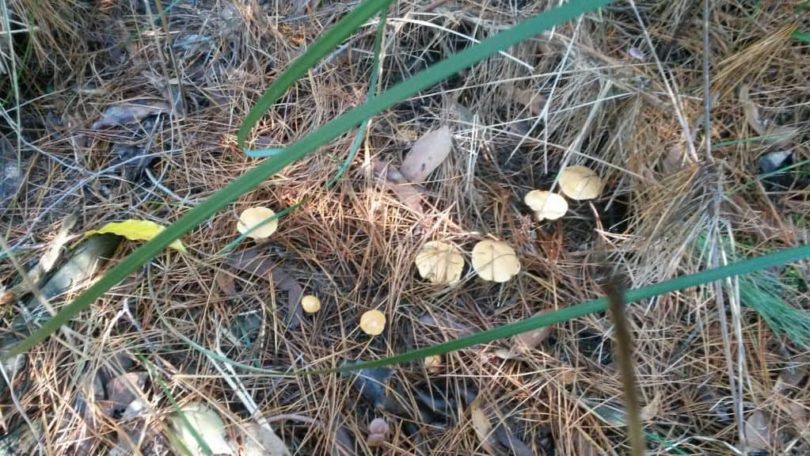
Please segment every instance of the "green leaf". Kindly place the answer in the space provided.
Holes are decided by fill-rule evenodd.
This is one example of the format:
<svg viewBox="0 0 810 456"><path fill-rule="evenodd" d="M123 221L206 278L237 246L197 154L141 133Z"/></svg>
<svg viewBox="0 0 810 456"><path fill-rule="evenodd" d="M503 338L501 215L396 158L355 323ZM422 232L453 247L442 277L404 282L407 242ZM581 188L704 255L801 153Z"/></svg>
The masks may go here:
<svg viewBox="0 0 810 456"><path fill-rule="evenodd" d="M793 38L799 41L806 43L810 43L810 33L806 32L794 31L791 35Z"/></svg>
<svg viewBox="0 0 810 456"><path fill-rule="evenodd" d="M131 253L56 315L8 352L11 356L23 353L45 339L116 284L151 259L172 242L210 217L240 196L259 186L268 178L289 164L303 157L390 106L494 54L552 27L574 18L586 12L608 4L612 0L585 0L564 4L533 17L435 64L376 97L342 115L285 149L284 153L260 164L218 191L145 244ZM359 6L357 10L374 9L362 15L349 15L339 23L345 26L346 19L353 18L351 23L357 26L384 6L384 2L369 0ZM322 40L333 36L329 32L292 65L297 67L302 59L311 64L331 49L320 44ZM264 111L253 109L240 130L240 135L243 140ZM286 85L274 84L279 89L261 98L268 107L295 80L285 77ZM347 36L351 31L347 29L339 34L340 38Z"/></svg>
<svg viewBox="0 0 810 456"><path fill-rule="evenodd" d="M260 98L247 115L237 134L238 147L244 149L246 139L251 130L270 108L297 80L303 76L325 55L353 33L367 20L382 10L388 7L392 0L366 0L342 19L308 49L306 53L294 61L271 85Z"/></svg>
<svg viewBox="0 0 810 456"><path fill-rule="evenodd" d="M505 338L544 327L606 310L608 301L603 297L552 312L545 313L516 322L440 344L373 361L349 364L332 370L301 372L300 374L317 374L331 372L344 372L404 363L421 359L430 356L438 355ZM679 290L712 282L736 275L741 275L792 262L810 258L810 245L802 245L762 256L741 261L717 268L702 271L644 287L627 291L624 297L627 304Z"/></svg>

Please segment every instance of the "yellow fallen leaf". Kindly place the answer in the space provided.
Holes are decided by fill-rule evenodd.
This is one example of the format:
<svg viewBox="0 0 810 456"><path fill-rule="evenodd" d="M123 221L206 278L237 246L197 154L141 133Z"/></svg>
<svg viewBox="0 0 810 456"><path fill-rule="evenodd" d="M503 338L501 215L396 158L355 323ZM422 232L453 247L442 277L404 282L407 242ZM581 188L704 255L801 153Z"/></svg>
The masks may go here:
<svg viewBox="0 0 810 456"><path fill-rule="evenodd" d="M118 222L111 222L96 230L90 230L86 232L84 237L88 237L97 234L116 234L130 240L148 241L152 239L165 229L162 225L156 223L151 221L130 219ZM180 240L176 240L169 245L169 247L181 252L188 252Z"/></svg>

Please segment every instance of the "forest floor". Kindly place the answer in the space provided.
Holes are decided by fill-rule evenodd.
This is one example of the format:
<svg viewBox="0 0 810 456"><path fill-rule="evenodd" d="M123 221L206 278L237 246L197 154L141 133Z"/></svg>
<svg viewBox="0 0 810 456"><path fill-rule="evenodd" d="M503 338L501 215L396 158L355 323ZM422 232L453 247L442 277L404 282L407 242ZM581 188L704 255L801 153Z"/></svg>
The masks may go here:
<svg viewBox="0 0 810 456"><path fill-rule="evenodd" d="M616 359L613 325L606 313L584 317L521 337L470 347L438 358L353 374L276 375L392 356L605 295L605 279L620 275L633 289L742 258L808 242L810 223L810 3L714 0L707 18L701 1L619 1L483 61L372 118L359 152L336 185L327 186L349 151L355 134L347 134L294 163L182 238L188 252L167 251L114 288L53 337L18 359L4 360L0 394L0 454L172 454L179 409L198 411L191 427L237 454L257 454L252 438L273 440L271 454L629 455L624 395ZM20 272L41 268L29 278L40 284L64 271L85 232L115 221L138 219L167 225L259 162L236 147L236 130L261 93L296 57L359 2L295 0L64 1L2 0L0 35L0 141L1 319L8 344L35 306ZM810 301L807 262L764 271L754 279L732 280L662 296L627 307L648 454L810 454ZM380 69L382 90L556 3L544 0L395 0L385 26ZM371 21L289 90L263 118L249 139L253 148L285 147L362 102L369 88L375 23ZM509 243L522 265L519 273L506 283L485 282L468 267L454 285L435 285L419 277L414 261L424 243L441 239L467 253L482 238ZM605 186L598 198L571 202L564 218L538 221L523 200L530 190L555 188L562 167L582 164L597 172ZM419 137L446 126L452 138L452 152L423 183L402 183L395 173ZM266 241L243 240L231 248L241 211L258 205L281 211L303 201ZM89 261L46 297L58 310L109 266ZM357 328L361 313L380 309L387 319L384 333L372 338ZM704 21L709 20L710 144L705 131ZM119 262L137 243L100 236L96 247ZM304 314L299 300L310 293L321 300L320 312Z"/></svg>

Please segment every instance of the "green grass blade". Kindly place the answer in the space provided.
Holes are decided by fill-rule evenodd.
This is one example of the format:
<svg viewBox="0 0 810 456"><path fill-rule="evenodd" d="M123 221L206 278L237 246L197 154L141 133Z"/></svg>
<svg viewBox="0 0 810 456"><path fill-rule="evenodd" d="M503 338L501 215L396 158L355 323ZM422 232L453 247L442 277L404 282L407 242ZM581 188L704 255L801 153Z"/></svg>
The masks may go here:
<svg viewBox="0 0 810 456"><path fill-rule="evenodd" d="M810 33L806 32L794 31L791 35L793 38L804 43L810 43Z"/></svg>
<svg viewBox="0 0 810 456"><path fill-rule="evenodd" d="M501 339L598 312L604 312L607 308L607 299L603 297L552 312L536 316L440 344L373 361L348 364L332 370L317 371L311 373L343 372L409 362L431 356L442 354ZM644 287L627 291L625 298L626 303L635 302L671 292L705 284L736 275L742 275L767 268L786 264L791 262L810 258L810 245L802 245L773 253L737 262L721 267L702 271Z"/></svg>
<svg viewBox="0 0 810 456"><path fill-rule="evenodd" d="M552 27L574 18L586 12L608 4L613 0L586 0L568 3L540 14L481 42L445 60L434 65L376 97L333 120L289 147L279 156L261 163L221 189L169 226L154 238L141 246L108 271L105 275L68 305L8 352L8 357L23 353L45 339L115 285L159 253L173 241L200 224L240 196L250 191L287 165L307 155L312 151L360 124L366 119L436 83L496 53Z"/></svg>
<svg viewBox="0 0 810 456"><path fill-rule="evenodd" d="M372 52L371 74L367 96L367 101L373 99L378 89L378 82L381 70L380 65L380 59L382 43L384 35L387 18L387 8L380 13L379 21L376 32ZM370 118L364 121L359 128L355 137L350 146L349 152L335 174L326 184L326 189L331 189L341 178L354 160L365 136L366 131L370 123Z"/></svg>
<svg viewBox="0 0 810 456"><path fill-rule="evenodd" d="M243 149L247 136L255 125L278 99L286 92L288 88L304 75L324 56L358 29L363 23L383 9L388 7L392 0L366 0L343 18L319 39L300 57L293 62L269 87L246 116L237 134L238 147Z"/></svg>

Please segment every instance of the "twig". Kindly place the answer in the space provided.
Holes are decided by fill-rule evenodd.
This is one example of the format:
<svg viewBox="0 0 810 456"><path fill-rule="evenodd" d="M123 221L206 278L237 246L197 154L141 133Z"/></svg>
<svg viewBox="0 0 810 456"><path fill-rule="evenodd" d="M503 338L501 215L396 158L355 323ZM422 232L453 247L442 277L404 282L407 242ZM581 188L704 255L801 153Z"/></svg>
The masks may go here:
<svg viewBox="0 0 810 456"><path fill-rule="evenodd" d="M704 8L703 35L703 71L704 105L704 132L706 144L706 155L710 161L715 161L712 153L711 130L712 126L711 117L712 102L710 93L711 85L709 66L710 61L709 30L710 0L704 0L703 4Z"/></svg>
<svg viewBox="0 0 810 456"><path fill-rule="evenodd" d="M609 305L609 314L614 323L616 344L617 359L619 364L624 392L626 406L628 430L632 456L643 456L645 451L645 444L639 403L632 357L633 351L632 340L628 323L624 313L625 306L623 286L617 278L613 278L607 284L606 288Z"/></svg>

